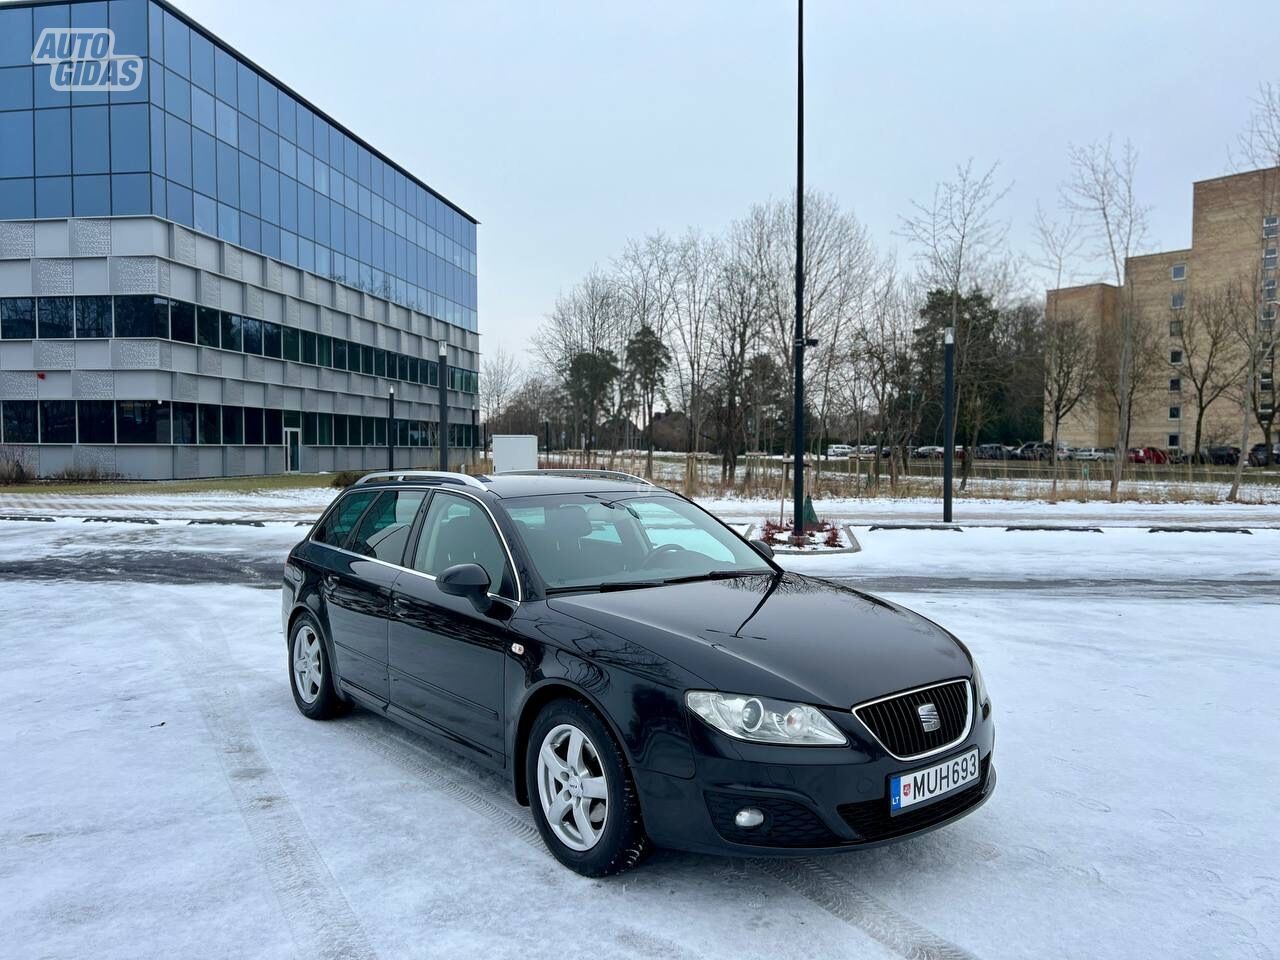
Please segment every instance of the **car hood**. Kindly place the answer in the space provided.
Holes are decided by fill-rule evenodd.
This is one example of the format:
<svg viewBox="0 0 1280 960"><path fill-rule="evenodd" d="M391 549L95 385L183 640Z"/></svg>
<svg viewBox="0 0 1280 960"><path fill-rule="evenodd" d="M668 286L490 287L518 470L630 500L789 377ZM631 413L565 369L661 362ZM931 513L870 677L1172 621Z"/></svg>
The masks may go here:
<svg viewBox="0 0 1280 960"><path fill-rule="evenodd" d="M616 592L560 595L548 601L554 610L639 645L703 679L709 688L843 708L895 691L970 674L972 665L964 647L938 625L900 606L840 584L788 573L669 585Z"/></svg>

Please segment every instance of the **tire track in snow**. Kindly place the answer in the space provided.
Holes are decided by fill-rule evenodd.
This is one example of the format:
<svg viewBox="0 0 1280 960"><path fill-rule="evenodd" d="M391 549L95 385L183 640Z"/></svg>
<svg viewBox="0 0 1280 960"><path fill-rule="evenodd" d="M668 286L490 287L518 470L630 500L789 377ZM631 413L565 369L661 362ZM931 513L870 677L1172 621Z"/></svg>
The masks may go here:
<svg viewBox="0 0 1280 960"><path fill-rule="evenodd" d="M360 922L312 842L303 823L254 735L234 681L218 665L231 665L230 651L214 618L207 615L200 618L201 656L197 659L183 637L165 634L167 645L179 665L179 673L207 727L220 762L228 788L239 809L300 956L325 960L376 960L377 956Z"/></svg>
<svg viewBox="0 0 1280 960"><path fill-rule="evenodd" d="M943 939L893 910L886 904L811 859L754 858L746 862L783 882L795 893L907 960L977 960L975 955ZM540 835L527 814L510 811L484 794L490 789L500 789L489 772L447 751L437 751L429 741L368 712L344 726L380 756L401 767L547 855ZM679 958L695 956L671 941L662 941L664 956ZM441 767L468 769L471 785L442 772ZM645 931L645 942L653 942L654 934Z"/></svg>
<svg viewBox="0 0 1280 960"><path fill-rule="evenodd" d="M908 960L978 960L974 954L934 934L822 865L810 859L792 861L770 858L758 858L750 862L758 869L785 883L791 889L836 917L855 927L896 954Z"/></svg>

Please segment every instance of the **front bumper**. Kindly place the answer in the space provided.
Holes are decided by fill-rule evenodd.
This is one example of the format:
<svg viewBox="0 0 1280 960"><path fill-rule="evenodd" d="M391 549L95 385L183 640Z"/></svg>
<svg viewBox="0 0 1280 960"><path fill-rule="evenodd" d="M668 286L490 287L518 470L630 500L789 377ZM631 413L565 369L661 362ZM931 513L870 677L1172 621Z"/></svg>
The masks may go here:
<svg viewBox="0 0 1280 960"><path fill-rule="evenodd" d="M988 709L985 717L981 707L965 740L938 754L913 761L896 760L877 745L851 716L828 715L850 738L850 746L835 748L805 748L743 743L727 737L694 720L689 726L695 757L695 775L688 779L638 768L635 772L647 831L658 846L700 852L748 856L803 855L880 845L936 829L977 809L993 794L997 777L993 762L994 728ZM980 751L981 775L976 783L894 816L889 815L888 783L892 775L927 767L976 748ZM734 815L745 806L762 810L765 822L748 830L735 826Z"/></svg>

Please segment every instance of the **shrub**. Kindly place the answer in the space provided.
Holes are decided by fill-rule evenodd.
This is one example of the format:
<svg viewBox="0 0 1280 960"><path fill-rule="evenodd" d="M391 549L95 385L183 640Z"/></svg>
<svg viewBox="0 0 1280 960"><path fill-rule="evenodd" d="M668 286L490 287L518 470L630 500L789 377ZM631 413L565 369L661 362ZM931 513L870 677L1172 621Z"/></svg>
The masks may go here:
<svg viewBox="0 0 1280 960"><path fill-rule="evenodd" d="M331 481L331 486L336 488L343 489L353 485L370 471L351 470L336 472Z"/></svg>
<svg viewBox="0 0 1280 960"><path fill-rule="evenodd" d="M14 459L0 459L0 486L30 483L34 478L32 474L21 461Z"/></svg>
<svg viewBox="0 0 1280 960"><path fill-rule="evenodd" d="M95 482L112 481L121 479L121 475L94 465L66 467L51 475L49 479L62 482Z"/></svg>

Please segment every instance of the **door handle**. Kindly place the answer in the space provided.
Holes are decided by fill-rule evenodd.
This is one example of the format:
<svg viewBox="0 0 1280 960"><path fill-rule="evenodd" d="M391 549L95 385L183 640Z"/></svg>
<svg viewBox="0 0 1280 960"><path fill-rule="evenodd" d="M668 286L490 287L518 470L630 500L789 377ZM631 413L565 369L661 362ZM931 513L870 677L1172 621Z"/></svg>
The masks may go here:
<svg viewBox="0 0 1280 960"><path fill-rule="evenodd" d="M323 577L323 584L326 589L330 591L334 590L338 586L339 579L336 575L328 574Z"/></svg>

